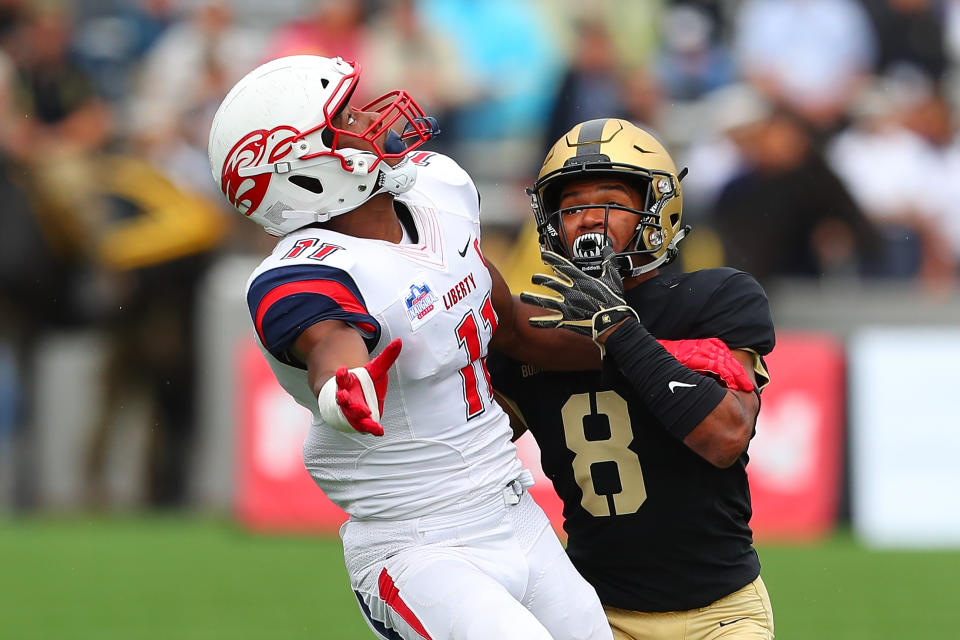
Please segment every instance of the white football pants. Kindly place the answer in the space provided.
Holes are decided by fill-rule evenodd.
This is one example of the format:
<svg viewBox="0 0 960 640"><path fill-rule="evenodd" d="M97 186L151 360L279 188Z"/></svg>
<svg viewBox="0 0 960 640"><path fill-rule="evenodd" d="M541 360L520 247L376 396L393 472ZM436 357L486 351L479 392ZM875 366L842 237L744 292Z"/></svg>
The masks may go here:
<svg viewBox="0 0 960 640"><path fill-rule="evenodd" d="M347 569L365 619L376 635L384 640L613 640L611 631L595 591L575 570L541 509L526 492L515 505L507 505L502 499L469 513L422 518L401 522L348 521L341 529Z"/></svg>

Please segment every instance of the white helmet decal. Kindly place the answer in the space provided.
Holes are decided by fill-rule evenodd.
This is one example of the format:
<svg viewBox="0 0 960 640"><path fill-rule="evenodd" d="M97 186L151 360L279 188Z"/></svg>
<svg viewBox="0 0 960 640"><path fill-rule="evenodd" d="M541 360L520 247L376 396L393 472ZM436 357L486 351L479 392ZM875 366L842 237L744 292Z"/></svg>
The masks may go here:
<svg viewBox="0 0 960 640"><path fill-rule="evenodd" d="M271 164L282 159L290 153L293 141L300 137L300 132L293 128L283 125L269 131L261 129L250 133L239 141L230 151L223 165L220 184L221 189L228 201L244 214L257 209L263 200L270 182L271 173L265 173L249 176L241 176L239 170L248 167L255 167L263 164L265 156Z"/></svg>

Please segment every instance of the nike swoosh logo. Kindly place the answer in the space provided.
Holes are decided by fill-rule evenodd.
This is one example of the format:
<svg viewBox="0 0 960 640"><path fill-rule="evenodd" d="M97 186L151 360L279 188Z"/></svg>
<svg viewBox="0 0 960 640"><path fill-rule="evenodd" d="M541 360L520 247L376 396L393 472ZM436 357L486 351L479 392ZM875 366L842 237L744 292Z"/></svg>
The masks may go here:
<svg viewBox="0 0 960 640"><path fill-rule="evenodd" d="M748 618L748 616L743 617L732 620L724 622L719 622L719 626L723 627L743 620Z"/></svg>
<svg viewBox="0 0 960 640"><path fill-rule="evenodd" d="M472 239L472 235L468 239L467 243L464 247L462 251L458 250L458 252L461 257L465 257L466 254L470 246L470 243Z"/></svg>
<svg viewBox="0 0 960 640"><path fill-rule="evenodd" d="M670 381L668 384L668 388L672 394L677 387L694 387L698 385L692 384L675 381Z"/></svg>

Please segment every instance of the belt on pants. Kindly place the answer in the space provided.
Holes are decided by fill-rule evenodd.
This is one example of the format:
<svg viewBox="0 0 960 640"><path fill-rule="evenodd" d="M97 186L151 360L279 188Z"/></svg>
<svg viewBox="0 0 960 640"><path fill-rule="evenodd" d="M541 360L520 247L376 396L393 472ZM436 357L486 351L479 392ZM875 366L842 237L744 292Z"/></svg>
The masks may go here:
<svg viewBox="0 0 960 640"><path fill-rule="evenodd" d="M514 479L503 488L502 491L504 502L508 507L519 503L522 496L526 490L525 488L519 479Z"/></svg>

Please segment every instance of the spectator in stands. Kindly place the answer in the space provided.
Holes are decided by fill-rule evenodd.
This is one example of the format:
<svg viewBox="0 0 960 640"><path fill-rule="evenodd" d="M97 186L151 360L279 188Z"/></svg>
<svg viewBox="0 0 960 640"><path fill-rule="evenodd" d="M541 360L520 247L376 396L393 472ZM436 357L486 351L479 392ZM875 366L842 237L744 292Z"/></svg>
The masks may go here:
<svg viewBox="0 0 960 640"><path fill-rule="evenodd" d="M750 84L739 82L711 92L701 99L702 108L698 113L697 131L691 136L691 142L681 157L680 165L689 167L689 173L684 180L685 218L698 221L697 236L701 236L706 213L716 200L725 185L747 169L747 162L736 141L742 138L749 138L772 116L773 106L767 98ZM686 242L695 242L693 235Z"/></svg>
<svg viewBox="0 0 960 640"><path fill-rule="evenodd" d="M367 44L366 39L367 10L364 0L313 0L311 9L306 16L293 20L282 25L274 32L266 49L266 59L272 59L285 56L305 54L327 56L335 55L364 64L362 57Z"/></svg>
<svg viewBox="0 0 960 640"><path fill-rule="evenodd" d="M447 35L425 24L414 0L397 0L388 4L374 18L369 27L366 47L359 59L370 62L363 69L365 90L369 95L379 96L402 87L417 98L425 111L437 118L443 133L428 144L428 148L446 153L457 143L458 113L462 106L479 98L482 90L477 81L465 67L458 43Z"/></svg>
<svg viewBox="0 0 960 640"><path fill-rule="evenodd" d="M739 69L748 80L763 91L774 103L795 113L820 135L829 134L840 125L849 104L863 86L872 67L876 48L871 22L862 6L854 0L749 0L738 8L733 44Z"/></svg>
<svg viewBox="0 0 960 640"><path fill-rule="evenodd" d="M90 16L78 23L74 47L83 67L90 73L102 95L112 102L119 102L133 90L133 77L145 55L168 27L175 23L178 17L177 8L178 3L173 0L136 0L113 7L107 11Z"/></svg>
<svg viewBox="0 0 960 640"><path fill-rule="evenodd" d="M6 49L9 45L5 42L13 32L14 33L23 21L27 13L27 4L26 0L0 0L0 45Z"/></svg>
<svg viewBox="0 0 960 640"><path fill-rule="evenodd" d="M670 99L685 101L694 100L711 91L731 83L736 76L736 70L726 44L718 39L715 18L702 6L692 3L678 3L667 9L663 21L663 38L656 56L657 77Z"/></svg>
<svg viewBox="0 0 960 640"><path fill-rule="evenodd" d="M3 205L0 209L0 505L31 506L34 500L34 467L30 445L33 404L32 384L34 373L32 354L39 337L62 312L56 302L64 299L64 284L70 281L71 273L46 240L27 188L25 165L20 161L22 137L16 134L23 126L23 116L14 105L15 68L9 56L0 48L0 201ZM3 27L15 30L19 25L12 21Z"/></svg>
<svg viewBox="0 0 960 640"><path fill-rule="evenodd" d="M662 129L664 124L663 104L665 100L664 91L658 77L649 67L635 67L626 71L621 90L621 98L625 111L627 119L643 128Z"/></svg>
<svg viewBox="0 0 960 640"><path fill-rule="evenodd" d="M0 244L0 340L10 343L21 396L16 411L15 499L19 506L33 506L37 472L31 456L34 433L30 428L35 401L32 394L35 347L49 331L87 322L101 307L96 288L91 290L90 244L93 239L85 222L96 218L100 209L90 197L89 155L104 145L110 136L111 115L86 74L68 54L72 22L62 7L6 2L0 11L0 185L2 240Z"/></svg>
<svg viewBox="0 0 960 640"><path fill-rule="evenodd" d="M222 0L200 0L186 20L168 28L145 57L135 93L131 98L127 109L130 115L128 136L134 148L183 186L219 198L206 176L206 134L216 108L227 89L261 58L265 34L237 25L230 4Z"/></svg>
<svg viewBox="0 0 960 640"><path fill-rule="evenodd" d="M94 181L88 161L91 155L104 147L112 135L113 118L110 109L97 93L93 82L68 54L73 22L63 9L52 6L34 6L9 36L10 55L16 66L13 84L14 109L24 116L15 119L5 130L5 150L24 170L29 179L27 184L46 240L63 261L74 263L62 285L69 291L82 275L80 264L88 262L95 238L90 235L102 213L93 196L91 186ZM77 321L91 312L82 296L65 294L60 300L62 307L51 319L63 322Z"/></svg>
<svg viewBox="0 0 960 640"><path fill-rule="evenodd" d="M729 133L745 163L745 170L725 185L712 209L711 221L726 249L726 264L753 273L766 287L774 278L791 277L858 276L866 262L878 259L882 249L880 236L854 202L841 182L823 159L806 127L790 113L776 111L748 127L739 127Z"/></svg>
<svg viewBox="0 0 960 640"><path fill-rule="evenodd" d="M527 136L539 131L548 110L559 56L555 35L544 27L544 18L534 3L505 0L419 0L418 4L427 27L447 34L459 44L464 56L465 72L478 79L484 90L481 101L469 104L462 116L471 125L461 130L462 137L486 141ZM467 168L473 174L476 168L468 164Z"/></svg>
<svg viewBox="0 0 960 640"><path fill-rule="evenodd" d="M944 12L945 47L951 68L955 71L957 66L960 61L960 0L948 0L941 5Z"/></svg>
<svg viewBox="0 0 960 640"><path fill-rule="evenodd" d="M31 156L36 156L39 148L54 152L68 146L71 150L86 151L103 145L109 134L109 113L90 78L68 53L73 22L64 10L52 6L34 8L23 24L12 36L12 57L17 67L16 98L21 112L28 115L29 122L22 125L28 130L29 148L21 150Z"/></svg>
<svg viewBox="0 0 960 640"><path fill-rule="evenodd" d="M105 153L114 135L112 113L89 76L68 55L74 27L69 15L53 6L35 7L10 41L16 47L18 108L30 117L17 119L5 144L30 178L31 205L36 211L46 252L30 252L33 262L49 254L50 288L32 287L43 315L30 329L35 337L50 327L102 328L107 343L103 403L94 419L94 434L87 461L92 496L104 497L97 487L104 478L110 430L132 391L145 390L156 412L151 421L147 490L151 504L177 504L185 498L186 453L192 428L192 295L206 258L219 237L219 226L207 223L202 206L191 206L169 183L132 159L107 159ZM189 111L177 110L191 104L190 80L210 81L210 71L191 58L207 41L185 41L179 53L191 68L168 70L178 81L191 74L187 82L156 87L158 97L170 99L153 106L168 108L158 125L170 124L174 129L152 131L148 122L141 130L175 137L180 121L193 125ZM197 228L204 230L191 246L172 251L169 236L180 238ZM176 214L190 217L191 228L184 232L176 221ZM216 93L218 101L223 90L214 85L200 86ZM204 18L216 17L206 11L214 7L210 3L200 9ZM37 267L33 285L47 274ZM29 238L30 229L22 224L21 237ZM139 254L136 261L124 262L130 253ZM162 92L184 90L173 97Z"/></svg>
<svg viewBox="0 0 960 640"><path fill-rule="evenodd" d="M575 24L575 42L553 101L545 132L546 139L549 144L558 139L576 123L586 120L604 117L627 117L622 91L624 76L619 66L615 48L605 24L598 18L589 19L583 18Z"/></svg>
<svg viewBox="0 0 960 640"><path fill-rule="evenodd" d="M582 21L598 21L603 23L614 46L619 64L626 68L648 65L661 39L659 19L666 6L675 3L658 0L647 2L634 2L626 4L621 0L593 0L587 3L580 0L555 0L550 3L550 11L541 11L540 21L546 28L543 32L550 34L550 26L563 43L568 50L572 43L572 34L570 26ZM709 3L716 0L695 0L700 3Z"/></svg>
<svg viewBox="0 0 960 640"><path fill-rule="evenodd" d="M194 327L195 291L209 262L219 249L224 224L213 204L191 195L191 191L215 197L215 186L210 182L206 152L207 132L216 109L229 87L261 58L265 34L237 25L231 5L221 0L201 0L186 20L168 27L145 57L136 93L131 99L128 144L140 157L149 160L162 174L128 160L121 165L138 188L120 194L104 189L113 211L126 217L128 229L143 243L141 257L129 262L103 252L112 274L123 282L122 312L102 320L110 339L103 385L103 402L94 418L85 463L88 499L94 505L108 504L111 496L105 484L108 455L115 439L118 413L131 396L145 393L152 425L144 467L146 501L155 506L177 506L187 501L188 453L194 437ZM168 224L156 224L165 205L176 209ZM117 229L110 223L101 232L106 238ZM130 197L138 193L170 195L151 198ZM187 230L192 234L189 242L183 243Z"/></svg>
<svg viewBox="0 0 960 640"><path fill-rule="evenodd" d="M736 140L751 139L771 116L774 107L758 90L746 83L735 83L709 93L692 105L686 121L687 146L678 157L680 166L688 168L689 172L684 179L684 218L693 223L696 231L684 241L685 247L679 258L685 271L726 265L724 251L710 214L723 188L742 173L749 169L749 165ZM676 122L678 114L676 109L669 109L669 115L675 128L681 128Z"/></svg>
<svg viewBox="0 0 960 640"><path fill-rule="evenodd" d="M65 274L60 273L60 265L47 242L28 192L29 183L24 177L26 167L21 159L27 155L23 142L25 135L20 133L24 119L14 104L16 71L8 55L0 48L0 201L3 205L0 209L0 326L0 343L9 338L13 345L21 347L23 334L48 323L56 315L51 298L56 298Z"/></svg>
<svg viewBox="0 0 960 640"><path fill-rule="evenodd" d="M934 0L865 0L864 4L871 18L878 48L875 70L880 75L899 65L908 64L921 70L928 76L939 82L945 75L949 67L945 41L944 10L942 3Z"/></svg>
<svg viewBox="0 0 960 640"><path fill-rule="evenodd" d="M960 219L955 196L944 197L949 184L956 181L951 175L952 128L945 103L935 90L933 81L918 73L889 75L861 97L855 110L853 126L836 136L827 147L827 158L861 208L883 232L886 240L886 256L872 271L873 276L901 278L920 278L927 283L952 282L955 276L957 256L950 242L950 235L942 232L956 226L950 221Z"/></svg>

